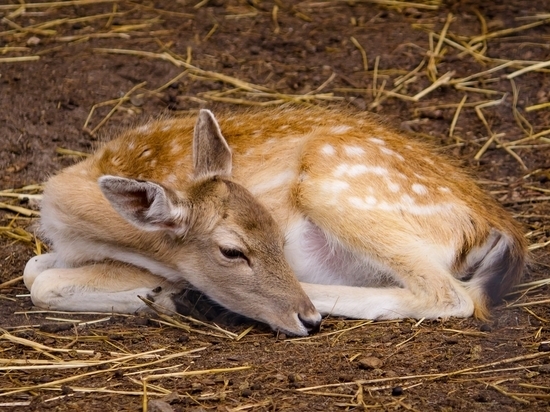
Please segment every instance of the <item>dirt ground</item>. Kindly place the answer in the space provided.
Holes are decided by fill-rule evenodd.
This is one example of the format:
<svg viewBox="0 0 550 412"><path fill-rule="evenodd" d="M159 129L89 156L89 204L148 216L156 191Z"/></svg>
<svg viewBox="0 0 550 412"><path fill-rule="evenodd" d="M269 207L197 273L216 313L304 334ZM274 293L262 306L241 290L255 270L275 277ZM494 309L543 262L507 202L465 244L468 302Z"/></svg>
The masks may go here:
<svg viewBox="0 0 550 412"><path fill-rule="evenodd" d="M547 411L550 407L550 302L548 298L550 263L550 66L531 67L550 60L550 4L546 1L423 1L416 4L397 1L281 1L243 0L71 1L23 5L17 0L0 1L0 333L0 410L164 411L310 410L513 411ZM431 140L470 169L480 184L524 224L534 259L521 287L494 311L491 321L464 320L372 322L326 318L319 334L300 340L275 335L264 326L237 322L218 328L211 320L218 320L219 309L208 310L202 299L197 307L206 325L187 319L36 311L20 278L26 260L47 247L33 237L40 184L59 169L74 163L117 130L163 114L175 115L204 107L240 109L248 105L290 103L353 107L378 113L417 138Z"/></svg>

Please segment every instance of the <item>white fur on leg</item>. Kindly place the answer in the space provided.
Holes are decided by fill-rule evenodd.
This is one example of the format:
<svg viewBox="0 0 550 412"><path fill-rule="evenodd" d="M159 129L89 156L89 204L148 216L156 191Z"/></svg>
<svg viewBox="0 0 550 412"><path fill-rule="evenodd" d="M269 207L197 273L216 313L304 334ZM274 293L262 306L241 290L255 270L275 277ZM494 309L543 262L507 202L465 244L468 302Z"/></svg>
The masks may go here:
<svg viewBox="0 0 550 412"><path fill-rule="evenodd" d="M381 319L426 318L431 319L453 317L470 317L473 313L474 307L471 299L465 290L456 290L457 301L452 304L443 306L437 302L432 302L427 296L419 297L412 294L409 290L402 288L366 288L335 285L325 285L300 283L316 308L321 314L360 319Z"/></svg>
<svg viewBox="0 0 550 412"><path fill-rule="evenodd" d="M32 257L27 263L24 270L23 277L24 282L26 287L30 291L35 280L41 273L48 269L55 267L59 256L55 253L48 253Z"/></svg>
<svg viewBox="0 0 550 412"><path fill-rule="evenodd" d="M161 306L174 312L175 306L170 297L179 290L161 278L139 268L128 266L121 266L107 263L75 268L55 268L44 271L37 276L31 288L31 299L36 306L49 309L73 311L86 311L132 313L143 311L148 308L138 296L149 297Z"/></svg>

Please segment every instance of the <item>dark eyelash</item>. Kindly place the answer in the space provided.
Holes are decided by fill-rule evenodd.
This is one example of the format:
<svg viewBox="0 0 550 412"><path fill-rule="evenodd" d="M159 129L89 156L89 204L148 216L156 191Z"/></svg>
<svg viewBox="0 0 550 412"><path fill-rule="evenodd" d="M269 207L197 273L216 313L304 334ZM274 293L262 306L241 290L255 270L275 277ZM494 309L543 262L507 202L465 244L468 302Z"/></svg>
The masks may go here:
<svg viewBox="0 0 550 412"><path fill-rule="evenodd" d="M247 260L246 255L245 257L244 253L237 249L232 249L220 248L220 251L224 257L225 257L232 260L241 258L242 259Z"/></svg>

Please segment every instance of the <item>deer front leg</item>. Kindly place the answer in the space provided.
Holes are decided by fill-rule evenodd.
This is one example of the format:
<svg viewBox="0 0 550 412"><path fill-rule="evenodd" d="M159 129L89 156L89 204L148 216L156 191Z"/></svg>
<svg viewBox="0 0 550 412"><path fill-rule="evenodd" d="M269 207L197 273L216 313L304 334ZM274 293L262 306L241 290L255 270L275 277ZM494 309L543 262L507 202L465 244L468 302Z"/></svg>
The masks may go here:
<svg viewBox="0 0 550 412"><path fill-rule="evenodd" d="M146 297L154 301L159 307L172 311L176 309L172 298L173 294L180 292L179 288L160 277L137 267L116 262L92 264L87 266L68 268L55 267L56 260L53 253L31 259L26 267L24 276L25 282L30 291L33 304L39 307L53 310L134 313L148 310L145 304L138 296Z"/></svg>

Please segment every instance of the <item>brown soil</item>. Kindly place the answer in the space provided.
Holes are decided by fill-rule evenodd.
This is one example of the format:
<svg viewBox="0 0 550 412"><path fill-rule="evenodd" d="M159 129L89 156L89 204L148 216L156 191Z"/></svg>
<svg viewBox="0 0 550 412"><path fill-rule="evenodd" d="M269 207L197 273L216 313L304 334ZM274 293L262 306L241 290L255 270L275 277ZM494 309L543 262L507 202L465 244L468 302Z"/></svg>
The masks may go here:
<svg viewBox="0 0 550 412"><path fill-rule="evenodd" d="M549 69L531 71L507 80L506 75L533 63L550 60L550 24L537 14L548 13L548 2L515 0L487 2L449 1L439 7L423 8L438 1L392 8L365 1L290 2L209 0L200 3L186 0L75 2L23 9L16 0L4 0L0 8L0 100L0 191L41 183L50 175L80 158L55 152L58 148L89 152L115 129L166 113L175 114L208 106L268 102L298 96L294 100L374 111L392 119L397 125L437 144L469 166L480 182L524 224L533 248L533 264L524 282L548 278L550 263L547 244L550 236L550 135L545 133L507 151L500 145L549 130L550 108L526 109L550 100ZM490 322L454 319L438 321L361 322L327 318L319 335L306 339L286 339L258 324L239 341L208 328L179 319L199 332L176 328L175 321L129 316L40 313L35 313L22 281L0 288L0 326L10 334L0 336L0 407L4 410L47 410L120 411L144 409L144 384L150 410L329 410L546 411L550 406L550 307L547 284L508 298L508 303L525 303L529 306L498 306ZM0 208L0 284L20 276L25 263L35 252L36 242L24 237L33 231L34 219ZM398 85L397 79L415 69L426 58L426 63L397 94L413 96L430 86L427 64L431 54L438 78L453 70L452 79L461 79L514 59L518 61L503 69L477 77L463 87L449 83L414 101L385 93ZM162 348L152 357L67 369L14 369L16 362L40 360L53 364L62 360L108 361L126 354L136 354ZM151 93L185 70L159 58L103 52L99 48L172 53L193 65L188 73L163 90ZM247 92L215 77L217 73L269 88L270 93ZM143 82L104 124L100 124L117 102L98 107L85 124L93 105L121 97ZM36 209L33 201L0 196L0 203ZM141 380L149 375L200 370L198 375ZM454 18L445 36L459 46L445 43L438 49L438 39L451 12ZM53 348L72 349L62 353L12 340L12 335ZM468 97L450 138L451 123L463 96ZM476 113L473 103L500 99L506 93L503 100ZM212 369L248 366L245 370L215 373ZM38 56L37 60L7 62L6 58ZM206 349L170 359L169 355L199 348ZM248 324L225 327L240 335ZM540 24L510 32L503 31L536 22ZM490 132L499 136L484 149ZM474 39L471 53L459 51ZM359 46L367 53L367 72ZM73 327L90 319L98 322ZM488 32L487 40L473 38Z"/></svg>

